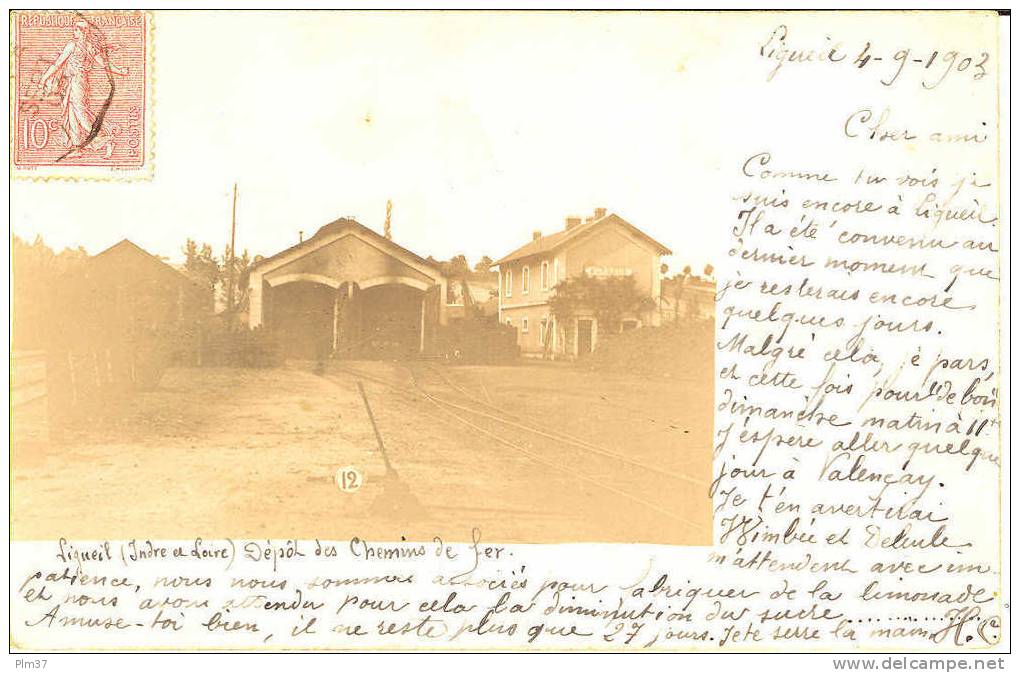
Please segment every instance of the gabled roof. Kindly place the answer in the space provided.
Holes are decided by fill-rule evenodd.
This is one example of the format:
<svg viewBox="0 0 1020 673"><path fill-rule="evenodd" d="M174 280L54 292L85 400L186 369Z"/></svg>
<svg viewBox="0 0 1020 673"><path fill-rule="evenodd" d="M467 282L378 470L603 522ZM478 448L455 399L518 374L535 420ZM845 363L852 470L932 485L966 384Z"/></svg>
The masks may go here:
<svg viewBox="0 0 1020 673"><path fill-rule="evenodd" d="M614 213L610 213L602 218L573 226L569 229L535 239L498 260L493 265L498 265L522 258L549 253L590 234L605 224L614 223L622 226L657 250L660 255L668 255L672 254L671 250Z"/></svg>
<svg viewBox="0 0 1020 673"><path fill-rule="evenodd" d="M299 243L273 255L259 260L252 265L253 270L270 262L297 251L306 248L310 251L318 247L325 238L348 231L362 234L371 238L381 246L403 255L409 256L417 262L441 272L441 269L437 263L421 257L371 229L350 218L340 218L319 228L313 236Z"/></svg>
<svg viewBox="0 0 1020 673"><path fill-rule="evenodd" d="M147 264L154 269L175 281L190 285L196 284L191 278L158 257L150 253L126 238L91 257L88 261L89 266L95 269L97 264L101 265L116 263L117 255L131 255Z"/></svg>
<svg viewBox="0 0 1020 673"><path fill-rule="evenodd" d="M131 253L140 254L168 267L172 269L166 262L153 255L128 239L125 238L94 255L93 259L99 258L105 255L111 255L117 253Z"/></svg>

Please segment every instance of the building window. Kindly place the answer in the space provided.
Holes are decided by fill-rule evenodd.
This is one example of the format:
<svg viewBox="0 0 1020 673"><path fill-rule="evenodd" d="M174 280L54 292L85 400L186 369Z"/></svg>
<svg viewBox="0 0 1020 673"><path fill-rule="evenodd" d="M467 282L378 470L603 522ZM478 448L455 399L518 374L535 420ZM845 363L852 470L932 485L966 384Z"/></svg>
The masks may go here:
<svg viewBox="0 0 1020 673"><path fill-rule="evenodd" d="M549 280L548 276L549 266L547 261L543 261L541 265L541 287L543 291L549 290Z"/></svg>
<svg viewBox="0 0 1020 673"><path fill-rule="evenodd" d="M513 284L513 275L512 270L507 270L504 280L505 296L510 297L512 296Z"/></svg>
<svg viewBox="0 0 1020 673"><path fill-rule="evenodd" d="M555 286L559 281L559 262L558 258L554 259L553 274L554 274L553 281L552 285Z"/></svg>
<svg viewBox="0 0 1020 673"><path fill-rule="evenodd" d="M522 327L521 328L522 333L526 334L529 333L529 320L527 317L523 317L521 323Z"/></svg>
<svg viewBox="0 0 1020 673"><path fill-rule="evenodd" d="M540 320L540 325L539 340L541 345L546 345L547 339L548 323L548 319L544 318Z"/></svg>
<svg viewBox="0 0 1020 673"><path fill-rule="evenodd" d="M529 266L525 265L522 270L522 294L528 294L530 289L530 270Z"/></svg>

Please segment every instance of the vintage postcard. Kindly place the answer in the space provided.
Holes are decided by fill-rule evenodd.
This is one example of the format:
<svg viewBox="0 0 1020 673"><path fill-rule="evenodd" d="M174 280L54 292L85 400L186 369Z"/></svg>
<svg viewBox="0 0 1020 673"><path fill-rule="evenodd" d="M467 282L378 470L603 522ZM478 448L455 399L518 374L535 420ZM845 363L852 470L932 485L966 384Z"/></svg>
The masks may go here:
<svg viewBox="0 0 1020 673"><path fill-rule="evenodd" d="M1008 16L995 11L188 11L135 9L11 11L11 259L10 646L27 668L48 652L486 651L832 653L833 664L904 668L948 655L990 668L1009 649L1008 258Z"/></svg>

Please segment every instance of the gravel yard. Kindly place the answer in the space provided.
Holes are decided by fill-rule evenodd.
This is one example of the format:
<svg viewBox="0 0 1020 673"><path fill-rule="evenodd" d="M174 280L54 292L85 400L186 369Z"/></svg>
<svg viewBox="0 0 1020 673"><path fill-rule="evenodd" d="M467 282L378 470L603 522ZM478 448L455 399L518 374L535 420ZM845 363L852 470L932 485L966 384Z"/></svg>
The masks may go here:
<svg viewBox="0 0 1020 673"><path fill-rule="evenodd" d="M171 369L155 391L138 395L64 434L47 431L44 400L15 407L13 462L13 535L15 539L183 538L206 537L369 539L469 540L474 527L489 541L546 543L603 541L697 544L709 543L712 395L711 380L665 380L621 374L594 373L576 365L545 363L460 367L424 363L346 362L317 375L310 364L296 363L280 369ZM356 383L362 381L396 477L388 473ZM350 465L364 476L363 486L353 494L340 491L335 480L336 471Z"/></svg>

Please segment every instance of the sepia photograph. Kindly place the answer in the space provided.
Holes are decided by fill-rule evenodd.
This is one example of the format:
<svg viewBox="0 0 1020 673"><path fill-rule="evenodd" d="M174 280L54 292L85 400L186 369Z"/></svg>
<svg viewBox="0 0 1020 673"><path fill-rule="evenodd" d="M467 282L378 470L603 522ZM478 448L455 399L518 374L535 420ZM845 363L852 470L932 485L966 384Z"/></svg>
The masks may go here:
<svg viewBox="0 0 1020 673"><path fill-rule="evenodd" d="M80 511L75 533L86 537L182 536L319 537L355 529L380 540L469 536L473 526L498 541L528 543L609 542L704 545L709 543L715 289L712 248L698 233L699 222L677 222L669 205L626 188L641 167L615 157L631 139L604 137L620 110L560 91L558 104L587 114L591 136L566 128L568 114L544 120L504 82L452 92L444 51L418 65L419 81L410 87L407 59L386 61L393 49L384 40L367 50L315 64L331 88L314 92L332 105L311 129L290 118L287 139L276 136L272 108L221 93L223 106L248 108L223 137L215 115L179 139L193 142L185 151L156 145L163 176L131 191L139 196L111 204L126 188L111 185L43 212L18 208L13 241L14 536L44 540L64 534L68 508ZM79 166L116 168L146 155L144 98L148 15L75 12L19 13L15 165L72 171ZM468 17L323 15L337 31L424 40L456 30ZM546 68L545 57L492 52L483 42L468 42L486 61L458 76L464 84L491 67ZM312 178L297 165L271 160L278 142L324 148ZM272 64L281 78L314 66L289 50L289 62ZM541 80L553 92L573 64L563 61ZM548 133L572 133L563 149L541 147ZM130 89L112 63L133 57ZM150 224L152 208L168 208L172 226ZM248 21L310 21L299 13ZM235 143L251 141L268 152L238 152ZM474 108L478 114L462 129L456 117ZM176 133L170 118L159 121L162 134ZM220 66L236 81L240 64ZM549 172L560 175L536 194ZM215 12L201 22L229 21ZM537 172L534 161L558 168Z"/></svg>

